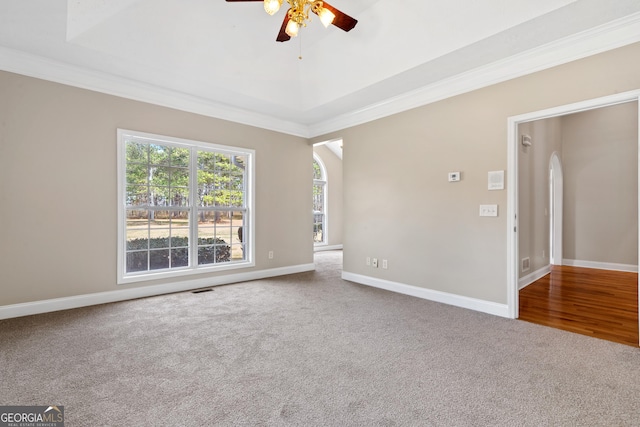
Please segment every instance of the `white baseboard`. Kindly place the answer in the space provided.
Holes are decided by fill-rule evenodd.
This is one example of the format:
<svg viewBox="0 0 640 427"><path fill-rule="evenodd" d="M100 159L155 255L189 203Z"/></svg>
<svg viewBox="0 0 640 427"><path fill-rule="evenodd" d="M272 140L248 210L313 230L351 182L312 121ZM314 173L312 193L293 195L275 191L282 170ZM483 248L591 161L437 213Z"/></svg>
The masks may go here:
<svg viewBox="0 0 640 427"><path fill-rule="evenodd" d="M164 284L147 286L59 298L10 305L0 306L0 319L5 319L88 306L116 302L171 293L188 291L202 288L229 284L316 270L315 265L311 263L292 266L240 273Z"/></svg>
<svg viewBox="0 0 640 427"><path fill-rule="evenodd" d="M568 259L562 259L563 265L598 269L619 271L634 272L638 272L638 266L636 265L622 264L591 261L578 260Z"/></svg>
<svg viewBox="0 0 640 427"><path fill-rule="evenodd" d="M327 245L315 246L314 249L315 252L324 251L338 250L342 250L343 249L343 245L341 244L337 245Z"/></svg>
<svg viewBox="0 0 640 427"><path fill-rule="evenodd" d="M453 294L399 283L343 271L342 276L343 279L357 283L387 290L416 297L428 300L486 313L502 317L509 317L508 305Z"/></svg>
<svg viewBox="0 0 640 427"><path fill-rule="evenodd" d="M539 279L550 273L551 269L551 265L547 265L519 279L518 284L518 289L520 290Z"/></svg>

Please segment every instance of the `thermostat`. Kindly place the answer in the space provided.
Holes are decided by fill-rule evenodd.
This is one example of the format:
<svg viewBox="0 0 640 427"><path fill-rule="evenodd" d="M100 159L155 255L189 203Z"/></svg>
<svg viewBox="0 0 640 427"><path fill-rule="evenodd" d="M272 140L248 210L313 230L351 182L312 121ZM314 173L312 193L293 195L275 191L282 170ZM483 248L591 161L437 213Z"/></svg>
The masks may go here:
<svg viewBox="0 0 640 427"><path fill-rule="evenodd" d="M500 171L494 171L488 172L488 190L504 190L504 170Z"/></svg>

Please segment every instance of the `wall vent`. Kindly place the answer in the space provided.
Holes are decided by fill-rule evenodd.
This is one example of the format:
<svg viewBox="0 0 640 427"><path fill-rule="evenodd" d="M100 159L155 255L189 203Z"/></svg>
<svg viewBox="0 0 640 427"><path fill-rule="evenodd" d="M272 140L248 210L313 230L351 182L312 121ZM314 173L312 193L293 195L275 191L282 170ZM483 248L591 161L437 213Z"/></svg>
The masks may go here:
<svg viewBox="0 0 640 427"><path fill-rule="evenodd" d="M530 258L528 257L526 257L521 260L521 272L524 272L529 271L530 267Z"/></svg>
<svg viewBox="0 0 640 427"><path fill-rule="evenodd" d="M201 293L214 291L212 290L214 289L208 288L204 289L201 289L192 291L191 293L196 294Z"/></svg>

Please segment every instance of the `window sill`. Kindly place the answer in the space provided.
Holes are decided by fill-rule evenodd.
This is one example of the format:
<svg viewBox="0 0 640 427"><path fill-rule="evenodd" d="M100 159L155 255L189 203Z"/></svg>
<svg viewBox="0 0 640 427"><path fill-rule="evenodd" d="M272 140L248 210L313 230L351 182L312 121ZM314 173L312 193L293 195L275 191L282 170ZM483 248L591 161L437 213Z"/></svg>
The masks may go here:
<svg viewBox="0 0 640 427"><path fill-rule="evenodd" d="M138 274L133 274L118 277L117 285L124 285L133 283L158 280L170 278L184 277L188 276L208 274L217 272L254 267L255 267L255 262L245 261L238 262L221 265L215 265L206 267L177 269L168 271L166 270L162 270L155 272L146 272Z"/></svg>

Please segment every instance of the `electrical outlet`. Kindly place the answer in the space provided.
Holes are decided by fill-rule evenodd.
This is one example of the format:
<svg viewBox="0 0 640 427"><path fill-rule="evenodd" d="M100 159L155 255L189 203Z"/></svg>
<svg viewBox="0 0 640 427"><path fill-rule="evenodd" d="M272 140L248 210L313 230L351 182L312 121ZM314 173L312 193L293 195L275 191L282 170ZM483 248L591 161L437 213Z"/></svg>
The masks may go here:
<svg viewBox="0 0 640 427"><path fill-rule="evenodd" d="M369 266L371 265L371 259L370 257L366 257L366 265Z"/></svg>
<svg viewBox="0 0 640 427"><path fill-rule="evenodd" d="M377 258L373 258L372 262L372 266L375 268L379 267L378 266L378 260Z"/></svg>
<svg viewBox="0 0 640 427"><path fill-rule="evenodd" d="M274 251L269 251L268 253L268 257L269 259L273 259L274 257Z"/></svg>
<svg viewBox="0 0 640 427"><path fill-rule="evenodd" d="M385 259L383 259L382 262L382 267L383 269L387 269L388 267L388 261Z"/></svg>

